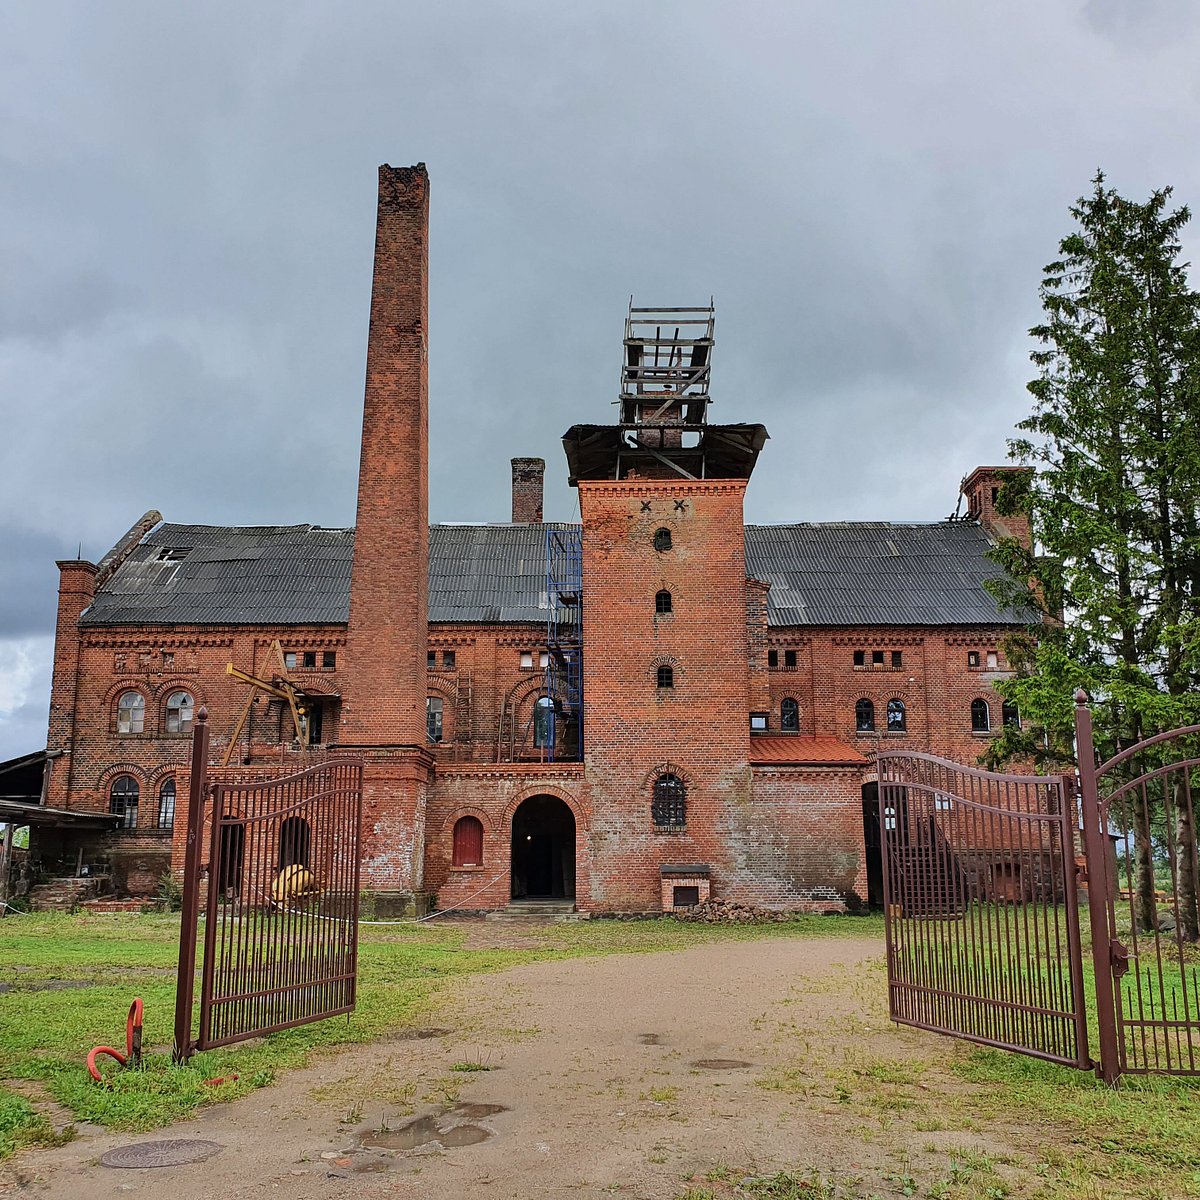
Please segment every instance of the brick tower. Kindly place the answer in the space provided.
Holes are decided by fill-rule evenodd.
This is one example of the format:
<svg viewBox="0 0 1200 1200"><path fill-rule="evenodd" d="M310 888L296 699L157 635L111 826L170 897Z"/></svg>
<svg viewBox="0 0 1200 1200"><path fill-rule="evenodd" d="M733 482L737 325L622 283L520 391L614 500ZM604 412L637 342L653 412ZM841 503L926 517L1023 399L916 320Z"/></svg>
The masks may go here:
<svg viewBox="0 0 1200 1200"><path fill-rule="evenodd" d="M356 528L346 655L353 683L344 699L340 743L365 757L363 885L402 904L421 893L425 811L433 767L425 737L428 545L428 411L427 374L428 274L428 177L424 164L406 168L380 167Z"/></svg>
<svg viewBox="0 0 1200 1200"><path fill-rule="evenodd" d="M592 798L591 905L599 909L658 909L663 879L686 865L713 879L714 889L729 878L737 848L731 841L730 816L750 804L748 610L743 524L743 493L767 432L761 425L712 426L707 423L709 358L714 320L710 309L631 310L627 324L619 426L575 426L564 438L572 482L578 486L582 521L583 667L586 772Z"/></svg>

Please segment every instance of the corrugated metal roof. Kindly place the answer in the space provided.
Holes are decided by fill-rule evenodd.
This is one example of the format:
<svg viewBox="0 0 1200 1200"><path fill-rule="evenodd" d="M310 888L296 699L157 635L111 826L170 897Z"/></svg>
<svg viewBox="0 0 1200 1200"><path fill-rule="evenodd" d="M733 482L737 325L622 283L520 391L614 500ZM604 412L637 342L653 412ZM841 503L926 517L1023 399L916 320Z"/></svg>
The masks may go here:
<svg viewBox="0 0 1200 1200"><path fill-rule="evenodd" d="M435 525L430 529L429 620L441 622L545 622L547 618L545 529L573 529L573 525L549 523L539 524Z"/></svg>
<svg viewBox="0 0 1200 1200"><path fill-rule="evenodd" d="M80 621L85 625L168 624L274 624L343 623L347 620L354 530L322 528L314 525L237 527L161 524L148 533L100 590Z"/></svg>
<svg viewBox="0 0 1200 1200"><path fill-rule="evenodd" d="M991 544L983 528L971 521L924 524L863 523L817 523L746 527L747 574L771 584L768 600L768 621L771 626L800 626L1025 624L1028 615L1000 612L983 581L1001 576L1003 571L985 556Z"/></svg>
<svg viewBox="0 0 1200 1200"><path fill-rule="evenodd" d="M968 521L932 524L836 523L746 527L747 573L770 583L769 621L772 626L1018 624L1020 616L1001 616L982 582L1001 573L985 556L990 544L981 527ZM161 524L146 535L102 588L81 620L86 625L262 624L271 625L343 623L347 622L354 530L312 526L225 527ZM546 618L544 533L548 529L571 529L569 524L434 525L430 529L429 620L437 622L543 622Z"/></svg>

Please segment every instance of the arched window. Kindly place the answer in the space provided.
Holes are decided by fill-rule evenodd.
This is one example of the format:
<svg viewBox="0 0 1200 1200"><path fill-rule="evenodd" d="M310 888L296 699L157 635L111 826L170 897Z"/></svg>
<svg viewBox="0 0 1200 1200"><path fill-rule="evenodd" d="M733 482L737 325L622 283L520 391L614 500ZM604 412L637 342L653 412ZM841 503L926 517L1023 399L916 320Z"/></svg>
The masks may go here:
<svg viewBox="0 0 1200 1200"><path fill-rule="evenodd" d="M437 696L427 697L427 740L432 743L440 743L443 735L443 700Z"/></svg>
<svg viewBox="0 0 1200 1200"><path fill-rule="evenodd" d="M543 748L553 746L555 741L555 720L557 708L554 700L548 696L542 696L537 700L534 711L534 747Z"/></svg>
<svg viewBox="0 0 1200 1200"><path fill-rule="evenodd" d="M673 774L665 774L656 779L653 786L652 817L655 827L667 829L683 829L686 824L686 787L683 781Z"/></svg>
<svg viewBox="0 0 1200 1200"><path fill-rule="evenodd" d="M1002 723L1006 726L1011 726L1019 729L1021 725L1019 711L1017 705L1011 702L1005 701L1002 706Z"/></svg>
<svg viewBox="0 0 1200 1200"><path fill-rule="evenodd" d="M973 732L987 732L990 728L990 711L987 702L981 698L975 698L971 704L971 727Z"/></svg>
<svg viewBox="0 0 1200 1200"><path fill-rule="evenodd" d="M672 595L670 591L664 589L657 592L655 600L655 609L657 614L670 614L673 610L673 604Z"/></svg>
<svg viewBox="0 0 1200 1200"><path fill-rule="evenodd" d="M793 698L788 697L782 700L780 708L780 732L799 732L799 703Z"/></svg>
<svg viewBox="0 0 1200 1200"><path fill-rule="evenodd" d="M168 830L173 830L176 798L176 782L174 776L169 776L162 781L159 789L157 829Z"/></svg>
<svg viewBox="0 0 1200 1200"><path fill-rule="evenodd" d="M166 732L173 734L190 732L192 728L194 705L193 695L186 691L176 691L170 695L167 702L166 719Z"/></svg>
<svg viewBox="0 0 1200 1200"><path fill-rule="evenodd" d="M654 535L654 549L659 552L664 552L672 549L672 536L670 530L663 528L659 528Z"/></svg>
<svg viewBox="0 0 1200 1200"><path fill-rule="evenodd" d="M308 867L310 860L311 830L309 822L302 817L294 816L286 819L280 824L279 866L281 870L294 865Z"/></svg>
<svg viewBox="0 0 1200 1200"><path fill-rule="evenodd" d="M122 817L121 828L136 829L137 823L140 788L136 779L128 775L120 775L113 780L110 789L110 813Z"/></svg>
<svg viewBox="0 0 1200 1200"><path fill-rule="evenodd" d="M858 700L855 707L855 723L857 732L871 732L875 730L875 711L873 702L869 699L864 698Z"/></svg>
<svg viewBox="0 0 1200 1200"><path fill-rule="evenodd" d="M887 710L887 726L888 732L904 732L906 728L906 709L903 701L898 698L894 698L888 701Z"/></svg>
<svg viewBox="0 0 1200 1200"><path fill-rule="evenodd" d="M657 667L656 675L657 687L661 689L670 689L674 687L674 675L673 668L667 665Z"/></svg>
<svg viewBox="0 0 1200 1200"><path fill-rule="evenodd" d="M453 842L452 865L458 867L482 866L483 848L483 827L481 821L473 816L463 816L455 823L453 831Z"/></svg>
<svg viewBox="0 0 1200 1200"><path fill-rule="evenodd" d="M130 690L122 693L118 699L117 712L117 732L121 734L140 734L144 731L145 708L145 699L139 691Z"/></svg>

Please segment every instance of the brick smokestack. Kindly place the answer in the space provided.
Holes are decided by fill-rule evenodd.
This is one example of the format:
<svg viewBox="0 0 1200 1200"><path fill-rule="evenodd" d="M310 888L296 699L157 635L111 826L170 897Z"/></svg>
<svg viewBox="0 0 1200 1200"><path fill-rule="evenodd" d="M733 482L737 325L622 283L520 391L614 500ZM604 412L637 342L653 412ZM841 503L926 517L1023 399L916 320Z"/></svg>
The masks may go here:
<svg viewBox="0 0 1200 1200"><path fill-rule="evenodd" d="M545 462L540 458L513 458L511 462L512 474L512 523L541 523L543 519L543 498Z"/></svg>
<svg viewBox="0 0 1200 1200"><path fill-rule="evenodd" d="M428 537L428 408L427 385L428 265L428 176L423 162L411 167L379 169L378 209L368 347L355 541L346 650L355 685L344 700L340 740L355 746L425 746Z"/></svg>

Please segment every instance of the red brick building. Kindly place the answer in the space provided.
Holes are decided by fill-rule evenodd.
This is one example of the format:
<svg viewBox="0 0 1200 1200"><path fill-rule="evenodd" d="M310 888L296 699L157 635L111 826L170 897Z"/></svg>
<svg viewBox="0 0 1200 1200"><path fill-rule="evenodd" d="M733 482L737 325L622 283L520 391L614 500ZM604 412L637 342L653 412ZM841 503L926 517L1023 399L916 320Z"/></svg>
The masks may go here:
<svg viewBox="0 0 1200 1200"><path fill-rule="evenodd" d="M39 826L37 848L47 865L108 871L120 893L147 894L183 850L174 805L186 795L189 734L198 707L209 709L215 761L280 774L316 754L352 752L365 758L363 885L384 901L488 909L527 897L557 898L587 911L652 911L715 896L786 908L838 909L877 899L871 759L878 746L908 746L972 763L1004 719L1015 720L991 686L1005 672L1000 639L1018 619L999 613L983 584L999 570L985 557L995 534L1028 532L994 507L1005 468L978 468L965 479L966 517L920 524L839 523L745 526L742 501L767 435L762 426L708 424L708 370L713 342L712 310L630 310L618 425L576 425L563 437L569 475L581 499L579 526L542 522L542 460L514 458L512 522L428 526L427 276L428 177L422 167L381 170L356 528L179 526L148 513L100 563L62 562L43 809L92 816L92 825ZM248 690L228 669L276 678L275 640L304 703L306 749L286 703L262 694L229 747Z"/></svg>

